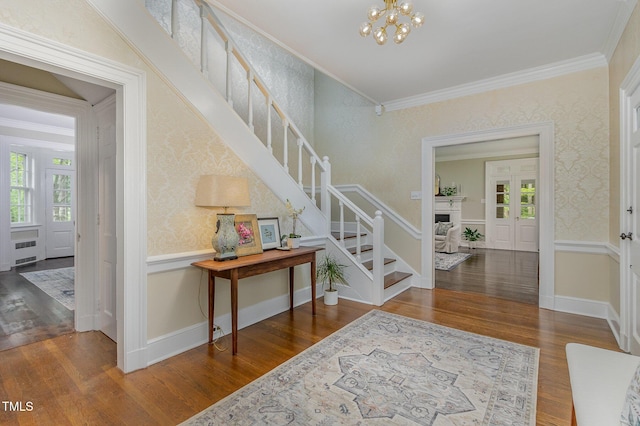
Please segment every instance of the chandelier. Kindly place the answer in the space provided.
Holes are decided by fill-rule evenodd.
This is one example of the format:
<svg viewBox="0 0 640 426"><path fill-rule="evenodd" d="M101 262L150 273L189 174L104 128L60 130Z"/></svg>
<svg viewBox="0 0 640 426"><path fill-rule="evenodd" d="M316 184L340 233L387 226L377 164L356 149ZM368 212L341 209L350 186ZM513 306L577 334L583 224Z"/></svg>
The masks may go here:
<svg viewBox="0 0 640 426"><path fill-rule="evenodd" d="M361 36L365 37L372 33L375 41L380 45L384 45L388 39L387 30L389 26L395 27L395 32L393 35L393 40L397 45L404 41L411 30L411 26L418 28L423 25L425 18L423 14L419 12L413 13L413 4L409 1L401 1L398 5L396 0L384 0L386 7L371 6L367 13L368 21L361 24L360 29ZM373 25L381 18L386 16L384 24L380 27L374 30ZM399 22L402 16L408 17L411 24Z"/></svg>

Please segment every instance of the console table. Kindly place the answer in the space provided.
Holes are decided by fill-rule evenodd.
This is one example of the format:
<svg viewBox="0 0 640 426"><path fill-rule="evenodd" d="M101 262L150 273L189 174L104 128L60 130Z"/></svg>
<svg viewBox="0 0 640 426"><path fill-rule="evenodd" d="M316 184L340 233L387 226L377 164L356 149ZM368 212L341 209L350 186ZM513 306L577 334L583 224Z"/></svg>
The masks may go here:
<svg viewBox="0 0 640 426"><path fill-rule="evenodd" d="M245 256L233 260L221 261L209 260L191 263L193 266L207 270L209 274L208 287L209 343L213 342L214 320L215 283L215 277L230 279L231 297L232 343L232 354L237 354L237 326L238 304L238 283L239 279L262 274L282 269L289 268L289 284L290 310L293 310L294 304L293 298L294 292L294 266L309 263L311 267L311 285L312 315L316 314L316 252L324 248L318 247L301 247L296 249L286 250L274 250L266 251L260 254Z"/></svg>

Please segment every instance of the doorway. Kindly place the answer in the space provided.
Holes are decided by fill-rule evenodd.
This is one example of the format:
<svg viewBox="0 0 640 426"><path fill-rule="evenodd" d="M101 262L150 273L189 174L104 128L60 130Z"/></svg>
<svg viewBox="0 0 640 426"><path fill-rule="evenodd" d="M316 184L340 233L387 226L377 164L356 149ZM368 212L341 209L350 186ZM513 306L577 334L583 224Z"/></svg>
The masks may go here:
<svg viewBox="0 0 640 426"><path fill-rule="evenodd" d="M146 223L146 116L146 79L144 71L120 64L12 27L0 25L0 58L79 80L111 88L116 91L118 130L117 142L116 209L118 219L117 234L117 247L118 255L116 301L118 305L117 365L125 373L146 367L147 324ZM97 230L94 225L97 214L95 205L77 217L77 228L85 260L78 259L76 278L80 284L76 288L77 307L76 318L76 331L95 330L98 298L95 282L96 272ZM91 129L88 111L72 110L71 114L78 117L79 137L88 140L95 140L95 128ZM79 178L78 197L94 197L97 191L92 173L95 167L80 171L89 175L88 179ZM78 150L78 163L85 164L98 157L94 147L79 145ZM0 244L5 245L8 237L0 225ZM30 102L18 95L11 97L15 103Z"/></svg>
<svg viewBox="0 0 640 426"><path fill-rule="evenodd" d="M435 148L454 146L529 136L539 137L539 150L540 168L538 185L540 189L537 201L538 210L540 251L539 260L539 306L548 309L554 309L554 217L553 213L554 209L554 174L553 170L554 158L553 154L554 138L553 123L547 122L500 129L496 129L460 134L442 136L422 139L422 194L432 194L435 182ZM423 221L422 256L422 288L435 288L434 247L434 230L431 224L434 212L434 197L423 195L422 200Z"/></svg>

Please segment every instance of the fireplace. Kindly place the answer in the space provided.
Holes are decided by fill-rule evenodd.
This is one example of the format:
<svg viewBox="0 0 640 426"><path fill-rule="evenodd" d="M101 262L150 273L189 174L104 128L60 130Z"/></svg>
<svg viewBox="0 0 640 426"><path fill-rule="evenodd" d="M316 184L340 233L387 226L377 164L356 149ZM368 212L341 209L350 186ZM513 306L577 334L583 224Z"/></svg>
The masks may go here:
<svg viewBox="0 0 640 426"><path fill-rule="evenodd" d="M433 216L435 216L435 223L440 222L450 222L450 214L441 214L437 213Z"/></svg>

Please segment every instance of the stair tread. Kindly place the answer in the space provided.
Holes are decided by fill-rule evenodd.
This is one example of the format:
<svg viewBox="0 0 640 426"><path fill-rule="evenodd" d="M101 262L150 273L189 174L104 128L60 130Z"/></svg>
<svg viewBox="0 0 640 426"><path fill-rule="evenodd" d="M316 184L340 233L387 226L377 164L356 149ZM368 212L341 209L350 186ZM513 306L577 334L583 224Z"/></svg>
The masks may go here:
<svg viewBox="0 0 640 426"><path fill-rule="evenodd" d="M373 260L368 260L370 261L363 262L362 264L366 269L371 270L373 269ZM384 261L384 265L386 265L392 263L396 261L396 259L389 258L385 258Z"/></svg>
<svg viewBox="0 0 640 426"><path fill-rule="evenodd" d="M413 274L409 273L397 271L392 272L392 273L385 275L384 283L384 287L385 289L411 276Z"/></svg>
<svg viewBox="0 0 640 426"><path fill-rule="evenodd" d="M361 253L373 250L373 246L369 245L362 245L361 248ZM353 247L348 249L348 251L353 255L355 255L357 250L356 249L357 248Z"/></svg>
<svg viewBox="0 0 640 426"><path fill-rule="evenodd" d="M344 235L345 240L348 239L353 239L357 237L357 233L345 232ZM340 241L340 233L338 232L331 232L331 234L336 240ZM362 233L359 235L362 237L366 237L366 234Z"/></svg>

